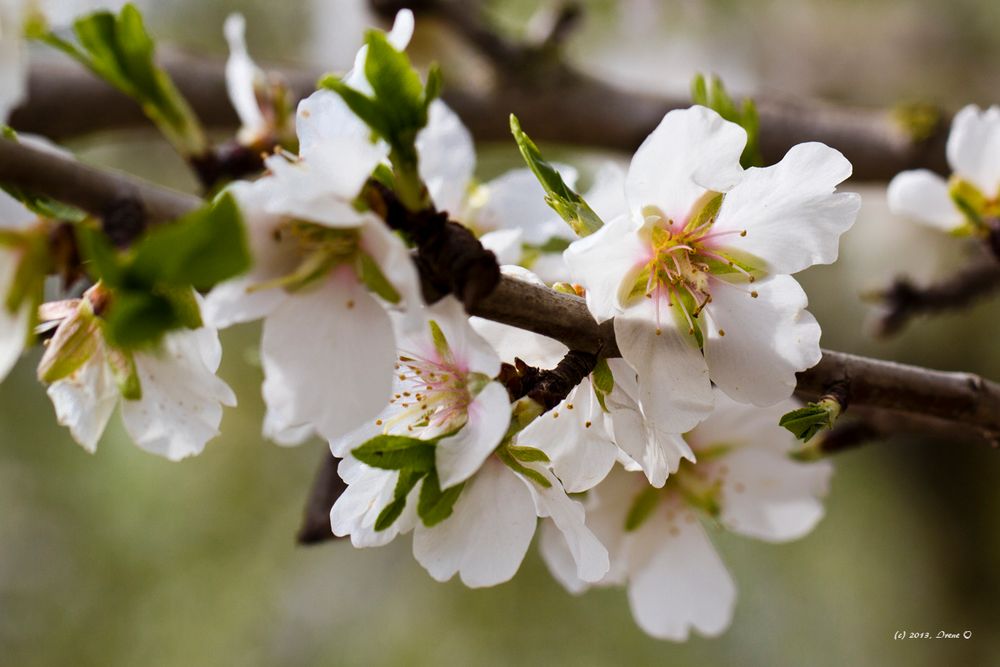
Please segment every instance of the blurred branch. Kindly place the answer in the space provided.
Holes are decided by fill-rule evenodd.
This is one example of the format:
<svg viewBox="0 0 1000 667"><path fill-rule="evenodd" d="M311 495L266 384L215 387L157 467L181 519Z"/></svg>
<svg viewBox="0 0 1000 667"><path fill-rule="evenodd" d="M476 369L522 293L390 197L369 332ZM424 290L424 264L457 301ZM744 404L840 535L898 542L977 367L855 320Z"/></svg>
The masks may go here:
<svg viewBox="0 0 1000 667"><path fill-rule="evenodd" d="M876 324L877 336L888 337L898 333L916 316L960 309L968 306L977 300L1000 288L1000 263L994 257L983 257L960 271L937 282L924 286L914 285L908 278L902 277L896 279L890 287L875 296L881 301L883 310Z"/></svg>
<svg viewBox="0 0 1000 667"><path fill-rule="evenodd" d="M819 364L798 375L797 395L815 400L837 381L849 382L851 405L890 410L906 418L933 418L972 429L993 445L1000 439L1000 385L969 373L946 372L825 350ZM151 223L181 216L201 204L201 199L168 190L121 173L84 166L71 158L34 149L9 140L0 140L0 182L53 197L99 216L125 194L144 204ZM503 276L495 289L476 303L469 313L558 339L571 349L604 357L619 356L612 320L597 324L582 298Z"/></svg>
<svg viewBox="0 0 1000 667"><path fill-rule="evenodd" d="M558 48L571 21L556 21L550 36L539 44L519 45L500 37L481 20L472 21L472 9L456 1L457 14L447 13L449 26L461 34L499 69L495 85L485 92L446 86L444 97L479 141L510 141L508 115L515 112L535 139L633 152L670 109L690 107L687 96L667 97L626 91L570 67L558 55ZM938 122L918 137L891 111L829 106L821 103L758 98L761 149L766 160L776 163L793 144L818 140L841 150L853 164L856 179L884 181L903 170L924 167L943 172L946 168L944 145L948 130L947 123ZM147 119L131 100L71 62L32 61L27 101L14 112L9 123L16 129L63 140L96 132L149 126ZM206 127L235 128L239 123L226 95L224 62L166 52L160 60ZM319 72L273 70L288 82L290 95L296 100L313 92ZM419 12L424 3L413 3Z"/></svg>
<svg viewBox="0 0 1000 667"><path fill-rule="evenodd" d="M328 448L324 444L322 457L307 499L302 522L296 539L299 544L315 544L336 538L331 527L330 512L333 505L347 487L336 471L340 460L332 455Z"/></svg>

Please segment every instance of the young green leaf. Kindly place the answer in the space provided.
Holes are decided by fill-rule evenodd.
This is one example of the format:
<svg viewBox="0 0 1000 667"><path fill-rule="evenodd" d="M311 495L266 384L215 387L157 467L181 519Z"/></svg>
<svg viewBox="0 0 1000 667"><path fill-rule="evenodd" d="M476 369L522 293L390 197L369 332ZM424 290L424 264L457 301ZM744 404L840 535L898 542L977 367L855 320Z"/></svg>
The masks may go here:
<svg viewBox="0 0 1000 667"><path fill-rule="evenodd" d="M550 460L547 454L543 451L534 447L513 445L507 445L506 450L517 460L523 462L549 462Z"/></svg>
<svg viewBox="0 0 1000 667"><path fill-rule="evenodd" d="M466 483L463 482L442 491L436 470L431 470L427 475L422 484L418 502L418 514L425 526L432 527L450 517L453 512L454 505L458 499Z"/></svg>
<svg viewBox="0 0 1000 667"><path fill-rule="evenodd" d="M434 469L435 454L434 441L394 435L387 435L383 434L372 438L353 450L352 454L360 461L376 468L395 470L408 470L428 472Z"/></svg>
<svg viewBox="0 0 1000 667"><path fill-rule="evenodd" d="M819 402L809 403L802 407L784 414L779 421L779 425L791 432L800 440L807 442L823 429L831 428L842 410L841 404L833 398L825 398Z"/></svg>
<svg viewBox="0 0 1000 667"><path fill-rule="evenodd" d="M516 116L511 113L510 124L512 133L525 161L546 192L545 201L554 210L569 224L576 234L582 237L591 234L601 228L604 223L583 198L566 184L558 170L542 158L540 151L531 139L524 133Z"/></svg>
<svg viewBox="0 0 1000 667"><path fill-rule="evenodd" d="M358 251L356 255L356 274L369 290L382 298L386 301L393 304L399 303L401 296L382 271L375 260L369 255L363 251Z"/></svg>
<svg viewBox="0 0 1000 667"><path fill-rule="evenodd" d="M414 487L427 473L408 469L400 471L394 491L393 500L379 513L374 526L377 532L387 529L398 519L405 507L408 495Z"/></svg>
<svg viewBox="0 0 1000 667"><path fill-rule="evenodd" d="M747 133L747 143L741 157L741 164L745 167L760 166L764 164L759 148L759 117L753 100L749 98L744 99L741 106L737 106L719 77L713 75L708 82L700 72L692 79L691 92L692 103L714 109L724 119L742 126Z"/></svg>
<svg viewBox="0 0 1000 667"><path fill-rule="evenodd" d="M639 528L652 513L661 497L661 490L653 487L646 487L642 492L635 497L626 516L625 525L625 529L628 533Z"/></svg>
<svg viewBox="0 0 1000 667"><path fill-rule="evenodd" d="M50 32L34 30L32 36L68 54L103 79L134 99L180 153L187 157L202 155L207 149L207 143L203 129L189 106L166 72L154 62L154 43L146 30L139 10L133 4L126 4L117 16L107 11L99 11L77 19L74 25L75 43L67 41Z"/></svg>
<svg viewBox="0 0 1000 667"><path fill-rule="evenodd" d="M538 471L521 463L509 450L509 445L498 448L496 452L501 461L512 470L529 479L544 488L550 488L552 485L548 478Z"/></svg>

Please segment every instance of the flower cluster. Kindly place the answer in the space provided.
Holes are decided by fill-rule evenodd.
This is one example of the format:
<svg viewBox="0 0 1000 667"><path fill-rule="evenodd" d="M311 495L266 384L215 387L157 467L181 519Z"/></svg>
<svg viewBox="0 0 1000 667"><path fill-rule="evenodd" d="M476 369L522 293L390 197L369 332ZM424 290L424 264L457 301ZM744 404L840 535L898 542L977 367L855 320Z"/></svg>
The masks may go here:
<svg viewBox="0 0 1000 667"><path fill-rule="evenodd" d="M577 196L575 169L534 163L481 184L475 180L475 144L457 116L439 98L436 70L423 82L403 53L414 30L412 13L403 10L390 33L371 32L347 76L329 78L295 110L293 141L266 157L264 173L228 184L208 210L219 217L235 204L250 262L207 273L222 245L195 218L148 234L131 249L112 248L88 219L74 223L93 274L83 296L39 305L42 285L21 268L47 239L51 222L4 196L0 206L0 373L7 373L33 332L48 338L39 371L60 420L83 447L93 451L116 405L137 445L172 460L199 453L218 429L224 405L235 405L234 393L216 375L222 351L216 330L260 319L265 436L287 446L317 435L328 442L347 488L330 510L331 530L359 547L375 547L411 533L414 558L438 581L458 577L471 587L497 585L515 576L540 522L540 549L554 576L574 593L592 586L625 585L637 623L653 636L683 641L691 630L713 636L729 625L736 588L707 538L711 526L773 542L807 534L820 518L831 466L791 460L794 438L777 425L795 387L795 374L819 362L820 328L793 273L837 259L839 237L854 224L860 197L835 190L852 172L844 156L822 143L799 144L773 166L743 168L747 131L703 105L669 112L636 152L627 170L612 162L598 169L586 197ZM571 351L556 341L469 315L452 295L428 303L418 272L420 221L444 215L462 224L502 262L505 277L581 294L597 322L611 319L622 359L594 359L580 381L550 402L506 383L510 369L553 368ZM252 147L286 131L266 79L245 50L242 17L227 20L229 94L243 124L237 139ZM964 207L989 216L1000 175L967 155L969 145L1000 135L979 125L993 122L993 109L949 145ZM122 322L148 323L154 314L171 324L138 342L123 336ZM192 262L182 270L161 259L161 248L183 249ZM565 224L566 211L586 211L587 225ZM556 183L572 206L555 206L551 184Z"/></svg>

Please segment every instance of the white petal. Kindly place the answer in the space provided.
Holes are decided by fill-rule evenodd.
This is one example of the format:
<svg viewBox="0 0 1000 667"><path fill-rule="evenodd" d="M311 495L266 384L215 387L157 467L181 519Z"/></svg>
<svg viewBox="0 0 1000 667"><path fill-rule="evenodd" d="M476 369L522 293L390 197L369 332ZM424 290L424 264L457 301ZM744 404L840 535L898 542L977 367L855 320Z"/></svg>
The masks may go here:
<svg viewBox="0 0 1000 667"><path fill-rule="evenodd" d="M396 351L391 323L384 309L357 281L351 269L344 267L334 272L326 282L313 288L298 291L265 319L262 340L262 360L265 376L263 392L268 408L273 411L275 429L312 424L320 435L331 441L373 418L389 401Z"/></svg>
<svg viewBox="0 0 1000 667"><path fill-rule="evenodd" d="M224 24L224 33L229 46L230 54L226 64L226 83L228 96L241 122L240 139L249 143L261 138L268 131L268 126L257 100L255 83L264 75L250 57L247 50L245 39L245 19L241 13L233 13L228 16Z"/></svg>
<svg viewBox="0 0 1000 667"><path fill-rule="evenodd" d="M601 580L609 571L609 558L607 550L585 524L585 512L582 504L570 498L552 473L540 466L531 466L550 482L550 486L546 488L525 477L520 477L531 492L535 502L538 516L551 518L561 533L577 567L577 577L586 582L596 582Z"/></svg>
<svg viewBox="0 0 1000 667"><path fill-rule="evenodd" d="M386 37L389 42L397 51L403 51L408 45L414 30L414 17L410 9L404 9L397 12L393 25ZM372 95L372 88L365 75L365 66L368 49L367 44L360 48L355 57L354 66L343 79L346 84L366 95Z"/></svg>
<svg viewBox="0 0 1000 667"><path fill-rule="evenodd" d="M810 532L823 515L823 506L819 499L827 492L832 466L828 461L801 463L792 460L782 453L766 447L741 447L721 459L718 464L727 466L728 471L723 480L720 501L722 508L721 521L730 530L753 538L775 542L782 542L797 539Z"/></svg>
<svg viewBox="0 0 1000 667"><path fill-rule="evenodd" d="M392 525L381 531L375 531L375 522L384 508L392 502L396 483L399 475L398 471L373 468L349 457L342 460L337 471L348 486L335 502L330 511L331 527L334 534L341 537L350 535L352 544L355 548L376 547L386 545L407 528L404 517L400 516ZM416 486L407 501L408 508L416 503Z"/></svg>
<svg viewBox="0 0 1000 667"><path fill-rule="evenodd" d="M541 525L538 545L540 553L552 576L571 594L578 595L586 591L592 585L578 577L576 563L567 543L562 534L553 521L549 520L544 520Z"/></svg>
<svg viewBox="0 0 1000 667"><path fill-rule="evenodd" d="M543 368L554 368L569 350L565 345L555 340L529 331L477 317L472 317L470 323L474 329L488 341L502 360L512 364L515 358L520 358L530 365Z"/></svg>
<svg viewBox="0 0 1000 667"><path fill-rule="evenodd" d="M266 210L271 213L317 223L335 228L356 228L375 218L371 213L357 211L352 203L381 157L373 147L364 140L345 139L330 144L327 149L306 160L290 161L283 155L274 155L264 160L271 175L265 181L273 184Z"/></svg>
<svg viewBox="0 0 1000 667"><path fill-rule="evenodd" d="M455 215L460 213L474 173L476 157L472 136L456 114L443 101L435 100L428 109L428 124L417 134L416 145L419 155L419 172L427 187L436 208L440 211L447 211Z"/></svg>
<svg viewBox="0 0 1000 667"><path fill-rule="evenodd" d="M641 299L614 320L616 338L623 358L638 372L639 393L637 397L646 419L654 422L656 429L671 433L683 433L691 429L711 412L713 399L706 363L692 336L678 329L671 312L663 306L666 313L657 324L656 304L653 299Z"/></svg>
<svg viewBox="0 0 1000 667"><path fill-rule="evenodd" d="M569 268L573 281L581 284L586 288L587 307L598 321L610 319L621 311L621 291L631 287L631 281L651 257L651 250L640 238L636 227L627 216L606 223L600 230L571 244L564 253L564 258Z"/></svg>
<svg viewBox="0 0 1000 667"><path fill-rule="evenodd" d="M676 222L685 223L693 205L706 191L726 192L738 184L744 173L739 161L746 142L746 132L739 126L725 120L714 111L700 106L695 106L688 109L670 111L639 148L632 159L626 179L626 194L630 210L639 215L645 206L657 206L668 218Z"/></svg>
<svg viewBox="0 0 1000 667"><path fill-rule="evenodd" d="M54 383L48 387L47 392L53 404L59 424L68 427L74 439L86 450L93 453L119 398L119 392L106 363L102 345L94 355L71 375Z"/></svg>
<svg viewBox="0 0 1000 667"><path fill-rule="evenodd" d="M175 461L202 452L207 441L218 435L223 405L235 406L236 398L231 389L215 375L222 354L216 330L204 328L173 332L165 337L160 349L147 352L136 352L134 356L142 391L142 399L122 401L122 415L126 430L140 448Z"/></svg>
<svg viewBox="0 0 1000 667"><path fill-rule="evenodd" d="M523 559L536 528L537 516L531 493L521 479L495 458L491 458L467 484L454 507L454 514L431 529L418 523L414 531L413 552L416 559L437 581L447 581L457 572L467 586L475 588L497 585L513 577Z"/></svg>
<svg viewBox="0 0 1000 667"><path fill-rule="evenodd" d="M521 229L525 244L540 245L553 238L575 239L573 231L545 201L545 192L535 175L527 167L509 171L490 181L484 186L488 196L485 204L475 213L475 226L484 231L504 229ZM576 171L559 165L559 171L571 188L576 181Z"/></svg>
<svg viewBox="0 0 1000 667"><path fill-rule="evenodd" d="M510 424L510 402L505 388L499 382L490 382L468 406L468 421L455 435L447 437L438 442L435 453L435 461L441 488L445 489L461 483L474 474L500 443Z"/></svg>
<svg viewBox="0 0 1000 667"><path fill-rule="evenodd" d="M387 227L381 220L370 219L361 229L360 246L375 262L385 277L400 296L400 303L393 305L397 308L417 309L423 302L418 275L408 249L400 238Z"/></svg>
<svg viewBox="0 0 1000 667"><path fill-rule="evenodd" d="M840 236L853 225L861 205L860 196L854 193L834 193L836 186L851 175L851 163L838 151L823 144L813 142L793 146L779 163L769 167L748 169L742 182L726 195L711 233L724 235L714 239L713 246L749 254L764 261L768 270L775 273L794 273L814 264L829 264L837 259Z"/></svg>
<svg viewBox="0 0 1000 667"><path fill-rule="evenodd" d="M761 407L735 401L717 387L715 393L716 397L715 408L710 416L691 431L684 435L695 451L720 447L730 448L748 446L769 448L785 456L797 443L795 436L779 425L781 416L802 405L793 399L784 400L767 407Z"/></svg>
<svg viewBox="0 0 1000 667"><path fill-rule="evenodd" d="M821 330L814 317L805 309L809 301L798 282L790 276L779 275L751 285L758 295L756 299L744 291L712 279L710 286L712 301L705 309L708 332L705 341L705 356L714 382L733 399L760 406L770 405L790 396L796 385L795 374L817 364L821 357L819 343Z"/></svg>
<svg viewBox="0 0 1000 667"><path fill-rule="evenodd" d="M396 319L400 351L411 356L443 363L454 363L461 373L477 372L493 378L500 370L500 360L492 346L473 329L461 303L451 295L431 306L421 309L416 318L412 313ZM431 321L437 324L446 341L451 353L451 361L441 359L433 339L430 326Z"/></svg>
<svg viewBox="0 0 1000 667"><path fill-rule="evenodd" d="M605 427L602 411L596 399L589 379L585 378L557 407L531 422L518 436L518 443L539 449L546 453L552 463L552 469L568 493L583 492L593 487L607 475L616 461L617 449Z"/></svg>
<svg viewBox="0 0 1000 667"><path fill-rule="evenodd" d="M626 172L618 163L608 161L601 164L594 177L594 183L585 195L585 200L605 223L628 214L628 207L625 195L625 186Z"/></svg>
<svg viewBox="0 0 1000 667"><path fill-rule="evenodd" d="M496 257L498 264L504 265L517 264L521 261L523 250L523 232L519 229L501 229L485 233L479 240L484 248L493 252Z"/></svg>
<svg viewBox="0 0 1000 667"><path fill-rule="evenodd" d="M630 538L635 542L646 542L641 549L651 551L644 562L630 573L628 596L633 615L638 625L654 638L685 641L692 628L704 636L716 636L725 630L731 621L736 595L735 584L698 521L686 521L680 515L671 521L665 513L655 511Z"/></svg>
<svg viewBox="0 0 1000 667"><path fill-rule="evenodd" d="M987 198L995 198L1000 192L1000 107L992 106L984 111L970 104L957 113L953 121L947 144L947 154L948 160L955 173L976 185Z"/></svg>
<svg viewBox="0 0 1000 667"><path fill-rule="evenodd" d="M947 231L951 231L961 226L964 221L962 214L951 199L947 183L942 177L928 170L922 169L902 172L896 175L888 185L887 194L889 208L894 214L906 216L932 227Z"/></svg>
<svg viewBox="0 0 1000 667"><path fill-rule="evenodd" d="M637 398L639 389L635 373L624 360L614 359L608 361L614 375L615 387L606 401L617 446L634 461L645 474L650 484L662 488L669 474L677 471L682 459L695 460L693 452L680 434L662 430L655 421L646 419Z"/></svg>
<svg viewBox="0 0 1000 667"><path fill-rule="evenodd" d="M8 311L4 303L12 285L19 261L19 254L15 253L4 247L0 247L0 382L4 379L18 360L28 339L31 307L28 303L23 304L19 310L13 313Z"/></svg>
<svg viewBox="0 0 1000 667"><path fill-rule="evenodd" d="M370 129L347 106L338 94L326 89L319 89L298 103L296 115L296 131L299 142L299 154L306 158L318 155L347 138L370 140ZM388 148L383 144L380 149L384 155L388 155Z"/></svg>

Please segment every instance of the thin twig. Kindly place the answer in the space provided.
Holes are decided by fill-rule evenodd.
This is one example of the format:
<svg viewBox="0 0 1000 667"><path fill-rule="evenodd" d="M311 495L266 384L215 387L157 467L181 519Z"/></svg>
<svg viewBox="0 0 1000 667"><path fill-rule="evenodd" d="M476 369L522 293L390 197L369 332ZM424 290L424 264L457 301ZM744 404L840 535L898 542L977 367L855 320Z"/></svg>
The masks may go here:
<svg viewBox="0 0 1000 667"><path fill-rule="evenodd" d="M971 263L960 271L937 282L922 286L915 285L910 279L903 277L897 278L891 286L878 295L882 303L883 311L875 325L877 335L887 337L897 334L916 316L961 309L1000 288L1000 263L994 257L985 257Z"/></svg>
<svg viewBox="0 0 1000 667"><path fill-rule="evenodd" d="M935 419L974 429L985 439L994 444L1000 436L1000 386L973 374L941 371L825 350L819 364L798 375L797 395L815 400L837 381L849 380L851 405L886 409L907 417ZM120 173L83 166L71 158L32 149L9 140L0 140L0 181L48 195L98 215L125 192L145 202L152 222L178 217L202 204L200 198L171 191ZM590 314L583 299L504 276L495 290L477 304L470 313L555 338L573 349L603 357L619 356L612 320L598 324Z"/></svg>

